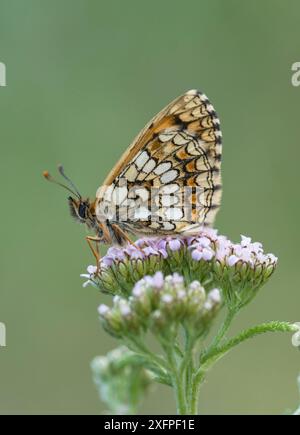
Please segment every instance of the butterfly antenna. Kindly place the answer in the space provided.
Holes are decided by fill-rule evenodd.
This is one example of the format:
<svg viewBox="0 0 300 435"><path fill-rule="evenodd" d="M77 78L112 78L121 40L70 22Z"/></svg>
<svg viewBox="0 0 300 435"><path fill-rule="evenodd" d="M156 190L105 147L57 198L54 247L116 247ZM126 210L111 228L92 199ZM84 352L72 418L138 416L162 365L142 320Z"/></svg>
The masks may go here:
<svg viewBox="0 0 300 435"><path fill-rule="evenodd" d="M48 171L44 171L43 174L44 178L49 181L62 187L67 190L71 193L76 196L80 199L81 199L81 197L77 191L77 189L74 191L67 186L54 179Z"/></svg>
<svg viewBox="0 0 300 435"><path fill-rule="evenodd" d="M65 178L76 193L79 198L81 199L81 196L77 188L70 178L65 175L64 169L62 165L59 165L58 168L59 173L61 174L63 178Z"/></svg>

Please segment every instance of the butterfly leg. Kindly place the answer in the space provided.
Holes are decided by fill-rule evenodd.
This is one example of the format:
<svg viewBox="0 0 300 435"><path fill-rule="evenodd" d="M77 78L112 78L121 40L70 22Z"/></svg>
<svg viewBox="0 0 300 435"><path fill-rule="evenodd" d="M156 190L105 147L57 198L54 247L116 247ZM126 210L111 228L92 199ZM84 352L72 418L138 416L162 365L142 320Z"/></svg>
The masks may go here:
<svg viewBox="0 0 300 435"><path fill-rule="evenodd" d="M99 250L99 242L102 240L98 237L94 236L87 236L86 239L87 242L96 260L96 267L97 265L96 275L100 274L99 273L100 263L101 258ZM96 246L96 250L95 247L93 245L93 241L94 242Z"/></svg>
<svg viewBox="0 0 300 435"><path fill-rule="evenodd" d="M125 240L131 245L133 246L138 250L143 253L142 249L137 246L128 236L125 231L122 230L119 226L112 224L112 228L113 228L115 232L119 234L119 236Z"/></svg>

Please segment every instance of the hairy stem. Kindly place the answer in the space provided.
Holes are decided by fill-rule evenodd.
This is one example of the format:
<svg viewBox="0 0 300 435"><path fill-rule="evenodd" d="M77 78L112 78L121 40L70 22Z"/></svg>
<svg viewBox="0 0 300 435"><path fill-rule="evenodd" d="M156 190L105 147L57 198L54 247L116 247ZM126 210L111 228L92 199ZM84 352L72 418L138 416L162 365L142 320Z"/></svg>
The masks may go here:
<svg viewBox="0 0 300 435"><path fill-rule="evenodd" d="M228 331L234 318L236 314L236 310L229 310L222 325L210 346L209 347L202 356L201 359L201 363L204 356L205 358L205 355L210 354L211 351L217 348Z"/></svg>
<svg viewBox="0 0 300 435"><path fill-rule="evenodd" d="M172 345L168 346L164 346L167 356L169 364L171 368L171 376L175 393L176 398L177 410L177 415L185 415L187 412L187 406L184 388L184 383L182 373L180 367L178 364L176 359L174 347Z"/></svg>
<svg viewBox="0 0 300 435"><path fill-rule="evenodd" d="M202 362L202 369L208 365L215 362L221 358L234 347L247 340L259 335L269 332L295 332L299 329L296 326L288 322L271 321L273 322L264 323L251 328L247 329L243 331L235 337L226 341L222 346L219 346L214 349L211 349L210 353L206 353L203 357Z"/></svg>
<svg viewBox="0 0 300 435"><path fill-rule="evenodd" d="M274 322L264 323L243 331L235 337L226 341L222 346L210 347L208 352L203 355L201 361L201 366L194 374L192 390L191 409L193 413L196 413L198 408L198 402L199 390L207 372L211 367L231 350L231 349L245 341L259 335L269 332L295 332L299 329L294 325L287 322L283 322L273 321ZM227 328L222 328L222 333L225 329Z"/></svg>

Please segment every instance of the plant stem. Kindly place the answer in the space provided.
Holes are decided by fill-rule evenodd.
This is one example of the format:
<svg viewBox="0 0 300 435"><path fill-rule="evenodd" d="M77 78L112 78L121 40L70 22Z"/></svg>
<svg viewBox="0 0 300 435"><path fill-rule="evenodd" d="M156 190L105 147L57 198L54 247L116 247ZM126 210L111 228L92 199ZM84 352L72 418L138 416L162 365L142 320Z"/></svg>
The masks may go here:
<svg viewBox="0 0 300 435"><path fill-rule="evenodd" d="M216 348L220 343L228 331L236 313L236 311L234 310L229 310L221 327L218 332L213 341L205 353L205 354L209 354L211 350Z"/></svg>
<svg viewBox="0 0 300 435"><path fill-rule="evenodd" d="M142 343L138 340L131 337L129 341L129 342L126 343L129 348L135 352L140 354L146 357L161 368L163 368L167 371L169 370L169 366L167 362L164 358L159 355L157 355L152 352Z"/></svg>
<svg viewBox="0 0 300 435"><path fill-rule="evenodd" d="M234 310L229 310L227 313L223 323L222 323L221 327L212 342L209 346L200 356L200 364L202 364L203 360L204 359L213 351L217 348L228 331L236 313L236 311Z"/></svg>
<svg viewBox="0 0 300 435"><path fill-rule="evenodd" d="M195 338L188 329L185 329L185 348L182 360L181 361L179 369L179 374L184 387L186 404L187 412L189 412L190 402L191 379L193 371L194 359L194 354Z"/></svg>
<svg viewBox="0 0 300 435"><path fill-rule="evenodd" d="M173 383L173 387L175 391L176 400L177 408L177 415L185 415L187 412L186 405L186 399L184 391L184 385L182 373L177 363L173 346L165 346L165 350L167 355L169 364L172 372L171 375Z"/></svg>
<svg viewBox="0 0 300 435"><path fill-rule="evenodd" d="M200 368L194 373L192 389L191 409L191 413L196 414L198 410L198 399L200 386L202 383L208 370L218 361L224 356L233 348L241 343L258 335L268 332L296 332L298 328L294 325L287 322L280 322L274 321L267 323L261 324L243 331L235 337L226 341L222 346L210 347L208 352L207 352L202 356ZM221 333L217 336L222 338L222 333L227 328L223 326L220 331ZM223 325L230 325L226 319ZM214 343L218 341L215 339Z"/></svg>
<svg viewBox="0 0 300 435"><path fill-rule="evenodd" d="M198 376L193 375L192 379L190 405L190 414L193 415L198 415L199 411L199 392L200 386L204 380L205 372L202 372L200 377L200 373L196 372Z"/></svg>
<svg viewBox="0 0 300 435"><path fill-rule="evenodd" d="M261 324L243 331L235 337L226 341L223 345L215 348L216 349L211 349L210 353L204 354L202 361L202 368L209 366L218 360L231 350L234 347L247 340L259 335L269 332L295 332L299 329L292 324L288 322L271 321L273 322L265 323Z"/></svg>
<svg viewBox="0 0 300 435"><path fill-rule="evenodd" d="M177 409L177 414L180 415L186 415L187 413L187 405L185 396L184 391L182 379L177 373L173 378L173 383L176 397Z"/></svg>

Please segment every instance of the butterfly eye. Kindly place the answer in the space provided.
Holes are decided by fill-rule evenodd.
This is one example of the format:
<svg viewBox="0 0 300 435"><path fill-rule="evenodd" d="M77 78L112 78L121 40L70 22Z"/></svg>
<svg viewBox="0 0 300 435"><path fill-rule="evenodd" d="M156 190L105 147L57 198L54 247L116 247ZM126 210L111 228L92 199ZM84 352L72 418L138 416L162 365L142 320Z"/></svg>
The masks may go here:
<svg viewBox="0 0 300 435"><path fill-rule="evenodd" d="M81 219L86 219L86 215L87 205L84 203L80 203L78 210L78 214Z"/></svg>

